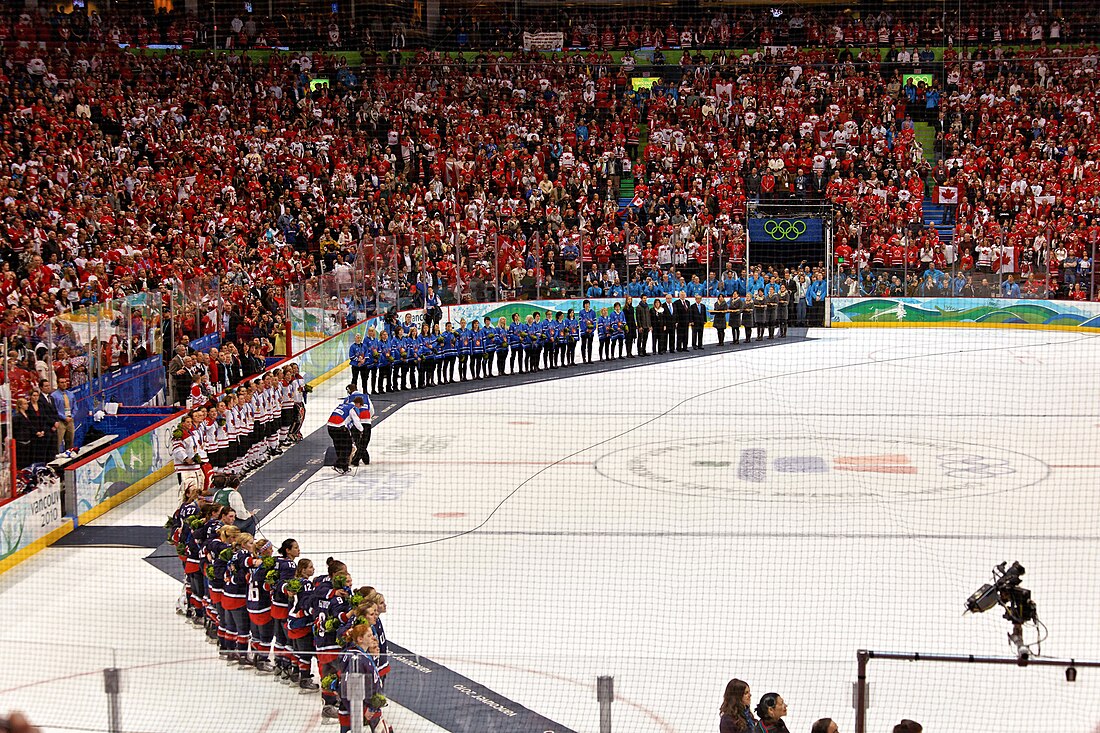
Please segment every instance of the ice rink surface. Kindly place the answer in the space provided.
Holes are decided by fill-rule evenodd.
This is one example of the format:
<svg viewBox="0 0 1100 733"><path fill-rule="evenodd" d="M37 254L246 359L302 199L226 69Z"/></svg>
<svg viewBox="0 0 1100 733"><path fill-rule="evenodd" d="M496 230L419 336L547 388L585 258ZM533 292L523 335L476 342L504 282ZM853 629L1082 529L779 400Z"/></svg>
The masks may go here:
<svg viewBox="0 0 1100 733"><path fill-rule="evenodd" d="M1100 659L1100 497L1100 381L1100 336L1050 331L958 329L812 331L808 340L746 351L709 348L697 359L412 402L389 414L373 435L371 464L344 478L313 461L303 467L316 473L264 520L261 531L272 540L293 536L316 563L333 554L347 562L354 579L385 591L390 638L575 731L597 732L596 675L615 677L614 731L714 731L723 686L731 676L748 680L755 696L777 690L789 704L789 730L806 731L817 717L834 717L843 731L852 731L857 649L1011 656L999 610L963 617L964 602L999 562L1019 560L1049 635L1041 654L1053 658ZM131 731L214 730L211 709L227 708L240 731L320 730L317 699L219 664L209 646L173 613L180 585L142 561L148 549L49 548L0 578L5 663L0 666L0 709L23 708L51 730L103 730L105 713L98 670L110 663L125 669L124 724ZM886 731L903 716L921 721L927 731L1024 729L1092 732L1100 722L1100 670L1083 670L1071 685L1061 669L871 661L869 731ZM99 519L100 523L159 525L174 506L174 485L164 482ZM319 427L347 379L340 375L311 395L310 427ZM386 715L401 733L439 729L393 705Z"/></svg>

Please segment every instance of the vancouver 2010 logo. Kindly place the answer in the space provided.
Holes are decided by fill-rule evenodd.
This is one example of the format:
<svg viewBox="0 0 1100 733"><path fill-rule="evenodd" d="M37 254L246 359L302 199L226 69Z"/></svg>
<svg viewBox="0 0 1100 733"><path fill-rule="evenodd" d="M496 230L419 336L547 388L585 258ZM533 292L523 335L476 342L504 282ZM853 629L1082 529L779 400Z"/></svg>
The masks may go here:
<svg viewBox="0 0 1100 733"><path fill-rule="evenodd" d="M779 241L783 240L794 241L803 235L807 230L807 225L805 221L801 220L786 220L772 219L764 222L763 227L764 232L774 240Z"/></svg>

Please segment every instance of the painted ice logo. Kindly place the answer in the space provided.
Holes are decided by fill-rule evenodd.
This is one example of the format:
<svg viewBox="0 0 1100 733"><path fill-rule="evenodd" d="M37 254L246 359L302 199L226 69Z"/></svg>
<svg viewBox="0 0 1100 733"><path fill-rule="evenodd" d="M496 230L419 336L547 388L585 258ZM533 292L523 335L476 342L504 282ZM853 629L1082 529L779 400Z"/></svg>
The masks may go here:
<svg viewBox="0 0 1100 733"><path fill-rule="evenodd" d="M392 501L400 499L407 491L415 487L420 477L419 473L408 471L361 471L350 477L337 481L331 477L309 483L301 496L302 501L358 501L365 499L372 501Z"/></svg>
<svg viewBox="0 0 1100 733"><path fill-rule="evenodd" d="M926 441L903 439L871 439L861 436L818 438L803 436L763 436L752 440L719 436L631 448L605 455L596 461L596 470L612 480L635 487L679 495L728 498L755 501L794 500L858 501L869 499L914 501L1005 492L1034 484L1047 476L1048 466L1031 456L988 446L979 446L951 441Z"/></svg>
<svg viewBox="0 0 1100 733"><path fill-rule="evenodd" d="M778 241L782 240L795 241L806 232L807 228L806 222L801 220L767 220L763 225L764 232L774 240Z"/></svg>

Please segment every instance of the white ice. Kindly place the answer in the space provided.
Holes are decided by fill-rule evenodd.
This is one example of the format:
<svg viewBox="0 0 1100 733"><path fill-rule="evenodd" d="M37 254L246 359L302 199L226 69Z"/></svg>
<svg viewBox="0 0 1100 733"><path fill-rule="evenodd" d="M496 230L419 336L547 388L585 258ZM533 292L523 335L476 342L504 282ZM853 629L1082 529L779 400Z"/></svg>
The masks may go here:
<svg viewBox="0 0 1100 733"><path fill-rule="evenodd" d="M387 628L390 638L571 729L597 732L596 675L614 676L613 731L714 731L722 688L731 676L748 680L755 696L777 690L789 702L789 729L804 732L817 717L834 717L844 732L853 730L852 690L858 649L1010 657L1001 612L962 616L964 602L1000 561L1019 560L1050 636L1042 646L1043 657L1100 660L1100 629L1093 606L1098 596L1100 389L1094 376L1100 338L1071 332L855 329L814 331L811 340L720 352L710 347L701 358L412 403L391 413L373 434L372 464L343 479L323 467L261 527L269 538L295 537L315 562L333 554L348 562L355 580L382 588L388 599ZM21 707L52 730L103 730L106 713L97 670L115 664L125 669L124 725L134 731L212 730L219 719L245 731L319 730L317 699L213 662L213 649L173 613L179 585L141 560L148 550L52 547L0 578L5 663L0 666L0 709ZM1077 683L1065 683L1063 669L871 661L869 731L886 731L903 716L920 720L929 731L1017 729L1091 731L1100 723L1100 670L1081 669ZM97 520L120 525L160 524L173 506L174 486L166 482ZM319 427L347 378L340 374L312 395L310 427ZM439 730L394 705L387 715L401 733Z"/></svg>

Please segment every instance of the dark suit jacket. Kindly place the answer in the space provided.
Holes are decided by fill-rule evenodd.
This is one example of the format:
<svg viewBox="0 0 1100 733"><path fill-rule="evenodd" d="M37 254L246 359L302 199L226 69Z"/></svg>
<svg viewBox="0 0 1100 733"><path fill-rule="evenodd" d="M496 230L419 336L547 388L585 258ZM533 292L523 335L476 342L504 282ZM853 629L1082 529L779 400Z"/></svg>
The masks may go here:
<svg viewBox="0 0 1100 733"><path fill-rule="evenodd" d="M705 325L707 313L705 304L697 304L693 303L690 307L692 323L697 326Z"/></svg>
<svg viewBox="0 0 1100 733"><path fill-rule="evenodd" d="M691 316L690 311L690 307L685 301L679 300L673 300L675 325L679 328L687 328L690 322Z"/></svg>

